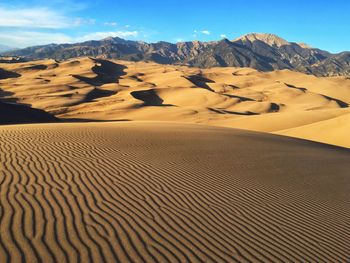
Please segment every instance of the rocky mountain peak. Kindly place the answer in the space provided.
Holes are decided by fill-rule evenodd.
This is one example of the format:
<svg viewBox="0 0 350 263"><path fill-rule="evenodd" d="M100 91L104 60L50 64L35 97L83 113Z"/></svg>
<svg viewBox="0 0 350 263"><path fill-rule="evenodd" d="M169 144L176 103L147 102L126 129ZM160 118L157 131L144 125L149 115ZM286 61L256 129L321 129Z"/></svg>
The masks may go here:
<svg viewBox="0 0 350 263"><path fill-rule="evenodd" d="M287 45L290 45L290 43L284 39L274 34L262 33L252 33L245 35L238 38L233 41L238 41L240 40L244 42L247 41L252 42L257 41L261 41L271 46L279 47Z"/></svg>
<svg viewBox="0 0 350 263"><path fill-rule="evenodd" d="M296 43L301 47L307 49L311 49L313 48L309 45L305 43Z"/></svg>

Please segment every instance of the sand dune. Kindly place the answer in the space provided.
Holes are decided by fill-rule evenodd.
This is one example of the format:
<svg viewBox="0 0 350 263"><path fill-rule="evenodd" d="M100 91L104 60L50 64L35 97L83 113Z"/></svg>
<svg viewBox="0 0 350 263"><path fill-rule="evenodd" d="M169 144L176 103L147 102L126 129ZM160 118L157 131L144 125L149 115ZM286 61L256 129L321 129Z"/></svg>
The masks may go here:
<svg viewBox="0 0 350 263"><path fill-rule="evenodd" d="M123 123L47 124L4 126L0 128L0 155L2 161L0 183L0 262L116 262L292 262L347 262L350 258L348 243L350 239L349 170L349 151L345 149L279 136L225 128L196 125L138 122Z"/></svg>
<svg viewBox="0 0 350 263"><path fill-rule="evenodd" d="M292 136L332 143L349 148L349 140L343 135L349 130L346 122L337 122L337 126L323 125L324 133L330 128L333 135L343 139L329 140L320 136L313 136L311 130L304 137L303 127L341 116L350 114L350 79L343 77L322 78L286 70L266 73L247 68L222 68L202 69L179 66L140 62L136 63L116 60L92 59L87 57L60 62L52 60L35 61L23 63L0 63L0 99L6 101L16 101L37 108L64 119L154 121L168 121L197 123L287 134ZM292 128L294 132L284 132Z"/></svg>
<svg viewBox="0 0 350 263"><path fill-rule="evenodd" d="M275 132L278 134L286 135L305 139L318 141L330 144L339 145L350 148L350 140L349 136L350 126L350 113L340 116L306 125L290 129Z"/></svg>

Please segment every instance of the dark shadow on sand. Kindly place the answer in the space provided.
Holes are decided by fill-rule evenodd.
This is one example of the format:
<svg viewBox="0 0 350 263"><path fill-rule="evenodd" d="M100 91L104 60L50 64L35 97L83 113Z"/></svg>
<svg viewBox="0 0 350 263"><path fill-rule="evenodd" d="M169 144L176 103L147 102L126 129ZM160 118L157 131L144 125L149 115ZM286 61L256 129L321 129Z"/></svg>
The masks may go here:
<svg viewBox="0 0 350 263"><path fill-rule="evenodd" d="M124 71L127 67L123 65L117 64L110 61L99 59L95 59L91 58L96 64L92 69L92 70L97 76L93 78L89 78L84 76L77 75L73 75L73 77L85 82L90 85L95 86L101 86L105 84L112 83L118 83L120 77L126 74Z"/></svg>
<svg viewBox="0 0 350 263"><path fill-rule="evenodd" d="M163 104L164 101L158 95L156 91L157 90L151 89L148 90L136 91L131 92L130 94L136 99L140 100L144 102L142 106L173 106L175 105L169 104Z"/></svg>

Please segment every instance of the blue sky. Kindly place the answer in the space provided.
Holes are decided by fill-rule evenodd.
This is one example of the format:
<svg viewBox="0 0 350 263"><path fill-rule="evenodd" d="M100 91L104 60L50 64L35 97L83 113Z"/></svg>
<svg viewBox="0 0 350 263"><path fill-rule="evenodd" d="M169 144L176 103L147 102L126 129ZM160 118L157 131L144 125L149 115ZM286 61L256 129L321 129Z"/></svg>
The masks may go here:
<svg viewBox="0 0 350 263"><path fill-rule="evenodd" d="M350 50L350 29L349 25L350 1L340 0L303 0L278 0L230 0L203 1L193 0L178 0L174 1L158 0L147 1L115 0L88 0L84 1L76 0L0 0L0 44L17 47L53 43L67 43L78 42L93 39L100 39L110 36L118 36L126 39L139 40L154 42L162 40L172 42L198 40L204 41L217 40L223 37L234 39L244 34L252 32L274 33L289 41L304 42L312 46L335 52Z"/></svg>

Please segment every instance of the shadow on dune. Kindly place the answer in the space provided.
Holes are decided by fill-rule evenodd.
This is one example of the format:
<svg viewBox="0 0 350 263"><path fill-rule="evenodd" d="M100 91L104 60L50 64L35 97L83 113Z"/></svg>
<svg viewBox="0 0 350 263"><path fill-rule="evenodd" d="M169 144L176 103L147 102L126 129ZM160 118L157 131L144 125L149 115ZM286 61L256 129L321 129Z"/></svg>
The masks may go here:
<svg viewBox="0 0 350 263"><path fill-rule="evenodd" d="M108 120L90 119L76 118L72 118L66 119L64 118L59 120L63 121L61 122L72 123L90 122L102 122L100 123L107 122L124 122L133 121L130 119L116 119Z"/></svg>
<svg viewBox="0 0 350 263"><path fill-rule="evenodd" d="M115 91L99 89L100 88L94 88L93 90L88 93L87 94L85 98L85 102L90 102L96 99L100 98L107 97L117 94L117 92Z"/></svg>
<svg viewBox="0 0 350 263"><path fill-rule="evenodd" d="M21 103L17 103L19 99L12 97L15 93L9 91L5 91L0 88L0 125L7 124L17 124L38 123L59 122L59 119L43 110L32 108L31 105Z"/></svg>
<svg viewBox="0 0 350 263"><path fill-rule="evenodd" d="M29 106L22 104L4 102L0 102L0 124L11 124L34 123L40 123L55 122L59 122L60 120L52 115L42 110L29 107Z"/></svg>
<svg viewBox="0 0 350 263"><path fill-rule="evenodd" d="M236 98L243 102L246 101L256 101L253 99L249 98L235 95L227 94L226 93L222 94L222 95L232 98Z"/></svg>
<svg viewBox="0 0 350 263"><path fill-rule="evenodd" d="M144 102L145 103L141 106L173 106L175 105L169 104L163 104L164 101L158 95L156 91L157 90L151 89L150 90L134 91L130 93L134 98L140 100Z"/></svg>
<svg viewBox="0 0 350 263"><path fill-rule="evenodd" d="M269 112L278 112L280 110L280 106L279 105L275 103L271 103L270 106Z"/></svg>
<svg viewBox="0 0 350 263"><path fill-rule="evenodd" d="M259 115L259 113L249 112L251 111L240 112L230 111L222 109L208 108L208 110L209 110L216 113L221 114L225 114L242 115L246 115L244 116L251 115Z"/></svg>
<svg viewBox="0 0 350 263"><path fill-rule="evenodd" d="M92 70L97 76L93 78L89 78L84 76L76 75L71 75L74 77L80 80L85 82L90 85L95 86L101 86L105 84L112 83L118 83L120 77L126 74L124 71L127 67L123 65L117 64L110 61L99 59L94 59L90 58L96 63L94 67L92 67Z"/></svg>
<svg viewBox="0 0 350 263"><path fill-rule="evenodd" d="M16 103L18 102L18 98L12 96L16 95L15 94L15 93L10 91L6 91L0 88L0 102L9 103ZM26 104L21 104L24 105ZM29 104L28 106L30 106Z"/></svg>
<svg viewBox="0 0 350 263"><path fill-rule="evenodd" d="M143 82L143 81L140 77L140 76L144 76L144 74L142 73L139 73L129 76L129 78L133 79L139 82Z"/></svg>
<svg viewBox="0 0 350 263"><path fill-rule="evenodd" d="M214 81L204 77L200 75L192 75L184 77L191 82L196 86L210 91L212 92L216 92L208 86L207 83L215 83Z"/></svg>
<svg viewBox="0 0 350 263"><path fill-rule="evenodd" d="M19 68L22 70L45 70L49 67L46 65L38 64L40 65L35 65L23 68Z"/></svg>
<svg viewBox="0 0 350 263"><path fill-rule="evenodd" d="M334 101L342 108L346 108L349 107L349 104L345 102L335 98L320 94L323 96L323 97L329 100Z"/></svg>
<svg viewBox="0 0 350 263"><path fill-rule="evenodd" d="M232 84L227 85L224 87L229 88L231 89L234 90L240 89L240 87Z"/></svg>
<svg viewBox="0 0 350 263"><path fill-rule="evenodd" d="M21 75L15 72L5 70L5 69L0 68L0 80L5 79L12 78L16 78L21 77Z"/></svg>
<svg viewBox="0 0 350 263"><path fill-rule="evenodd" d="M326 95L320 94L320 95L329 100L334 101L340 106L338 107L345 108L349 107L349 104L343 101ZM295 86L290 84L284 83L287 87L299 90L305 93L307 90L306 88L298 87Z"/></svg>
<svg viewBox="0 0 350 263"><path fill-rule="evenodd" d="M10 91L6 91L0 88L0 100L4 98L5 97L11 96L15 94L14 93Z"/></svg>
<svg viewBox="0 0 350 263"><path fill-rule="evenodd" d="M295 86L290 84L284 83L286 86L290 88L299 90L305 93L307 90L306 88L300 87Z"/></svg>

